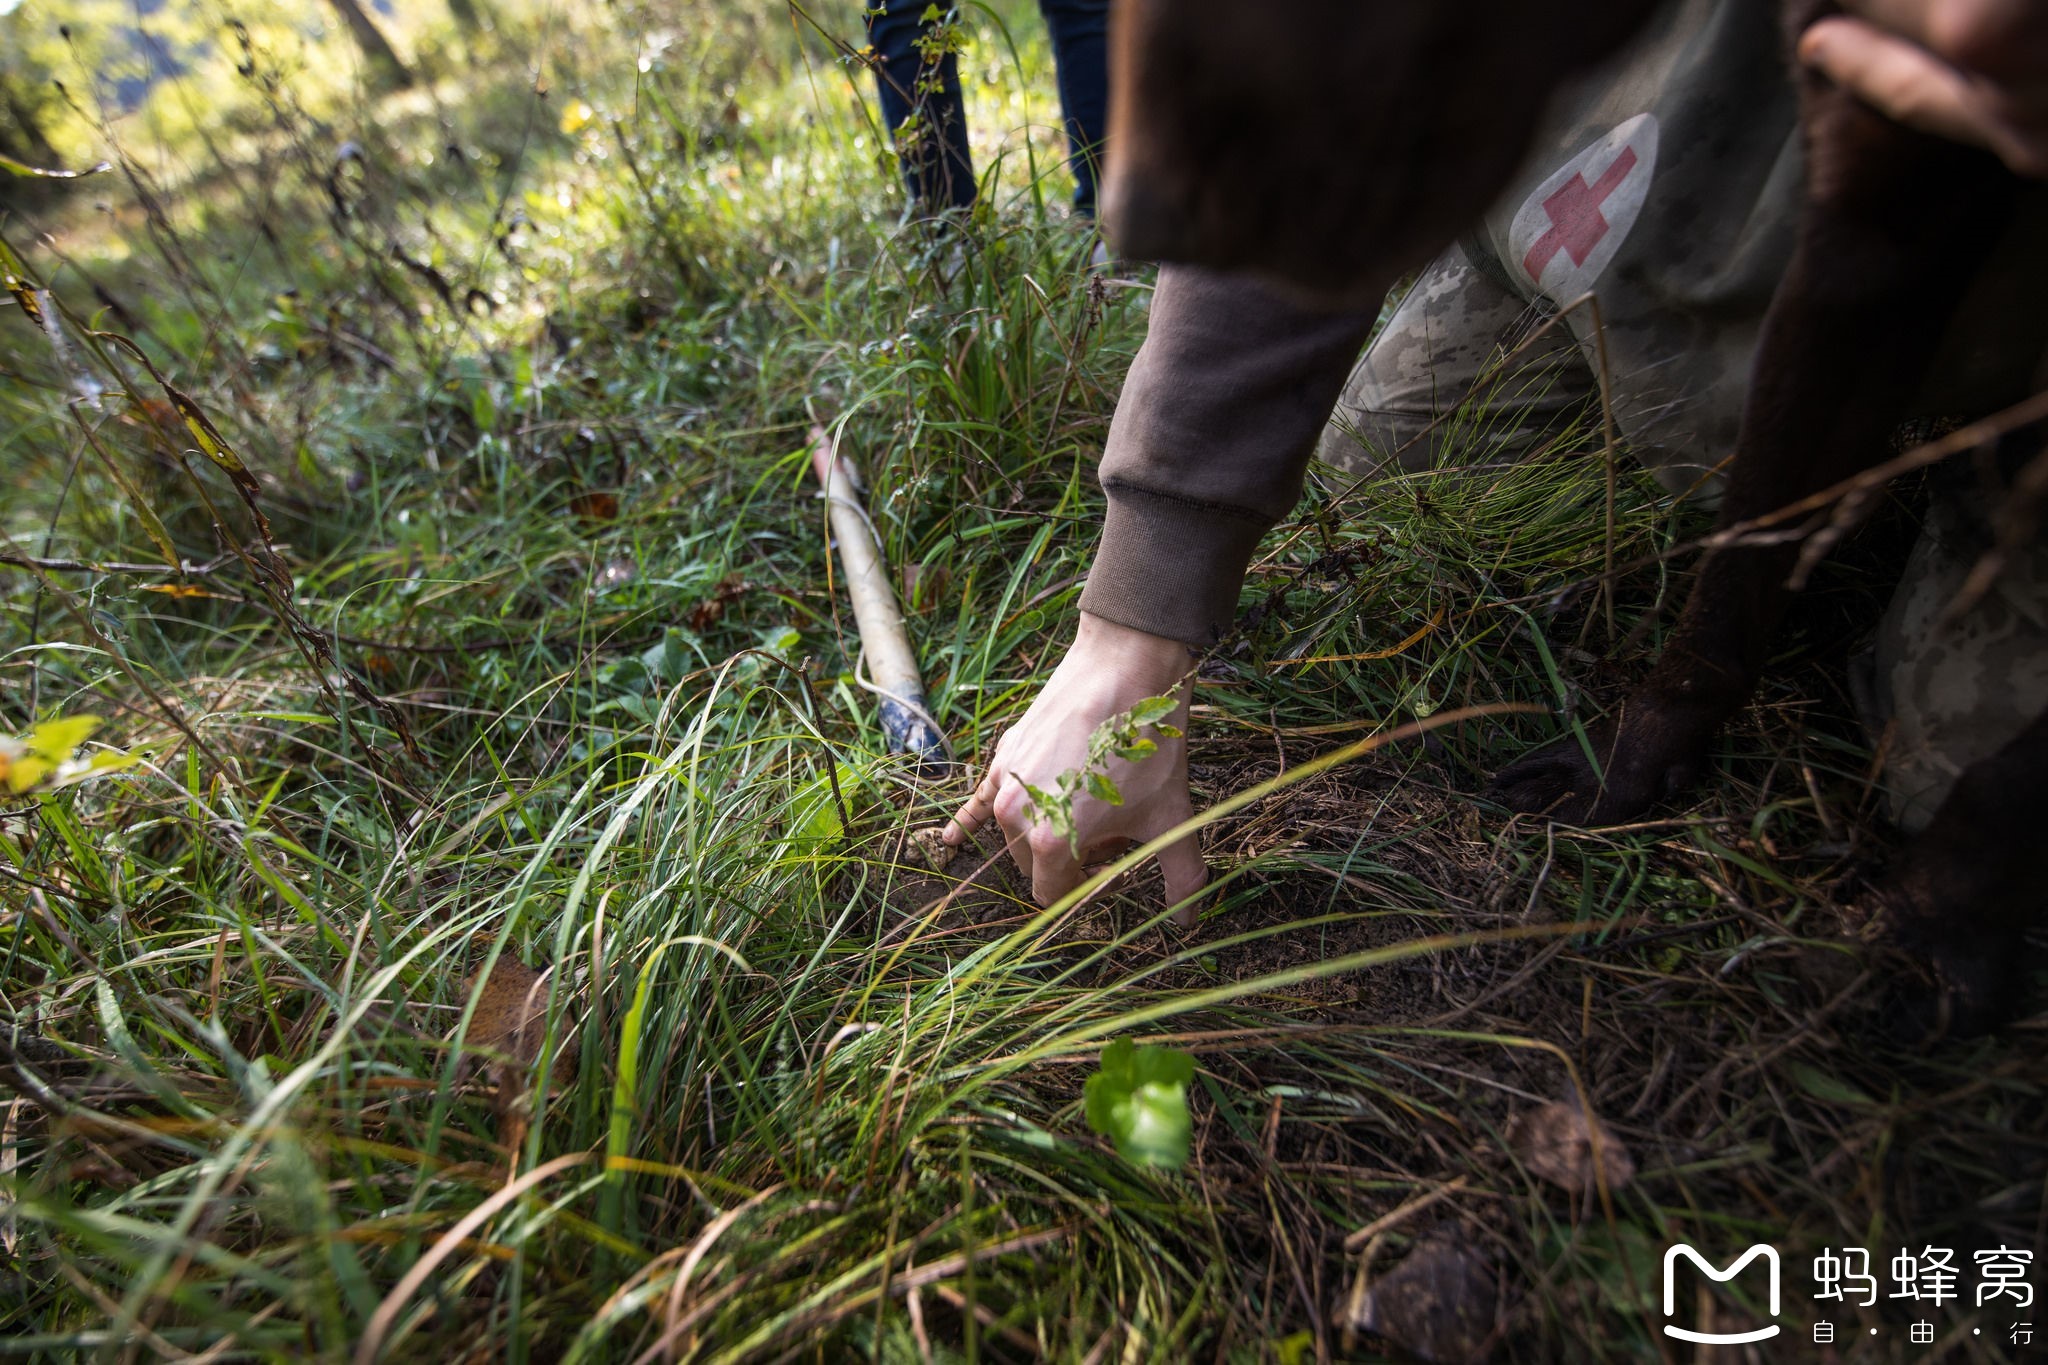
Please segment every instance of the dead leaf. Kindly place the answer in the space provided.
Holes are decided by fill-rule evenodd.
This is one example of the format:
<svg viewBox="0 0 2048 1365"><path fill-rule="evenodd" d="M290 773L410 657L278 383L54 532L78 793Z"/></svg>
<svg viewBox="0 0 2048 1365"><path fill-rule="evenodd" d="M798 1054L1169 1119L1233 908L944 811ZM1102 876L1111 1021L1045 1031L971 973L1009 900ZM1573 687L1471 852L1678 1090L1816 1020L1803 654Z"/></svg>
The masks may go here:
<svg viewBox="0 0 2048 1365"><path fill-rule="evenodd" d="M484 984L466 1036L465 1049L489 1055L494 1078L500 1086L523 1088L525 1074L537 1065L546 1042L547 1014L550 987L547 974L538 972L509 956L500 956ZM568 1085L575 1073L565 1030L551 1073L558 1087ZM465 993L476 991L476 976L464 981Z"/></svg>
<svg viewBox="0 0 2048 1365"><path fill-rule="evenodd" d="M1365 1280L1363 1267L1343 1316L1346 1331L1368 1333L1431 1365L1472 1365L1487 1358L1500 1334L1501 1291L1498 1273L1486 1253L1451 1232L1438 1232L1420 1242L1398 1266L1374 1280Z"/></svg>
<svg viewBox="0 0 2048 1365"><path fill-rule="evenodd" d="M151 440L152 446L175 458L177 453L186 443L183 421L172 404L162 399L144 396L132 400L128 411L119 418L124 424L141 429Z"/></svg>
<svg viewBox="0 0 2048 1365"><path fill-rule="evenodd" d="M572 496L569 502L569 511L582 522L595 525L616 521L620 510L619 498L614 493L602 490L585 490Z"/></svg>
<svg viewBox="0 0 2048 1365"><path fill-rule="evenodd" d="M944 563L931 565L912 563L903 565L901 572L902 600L912 612L922 612L945 600L950 586L951 571Z"/></svg>
<svg viewBox="0 0 2048 1365"><path fill-rule="evenodd" d="M1635 1164L1625 1145L1600 1123L1570 1102L1556 1101L1517 1116L1509 1127L1509 1141L1520 1162L1533 1173L1571 1193L1588 1192L1602 1182L1610 1192L1622 1188L1635 1176Z"/></svg>
<svg viewBox="0 0 2048 1365"><path fill-rule="evenodd" d="M722 619L728 607L749 589L749 584L737 577L729 577L719 583L711 595L695 605L687 615L687 622L691 630L701 634Z"/></svg>

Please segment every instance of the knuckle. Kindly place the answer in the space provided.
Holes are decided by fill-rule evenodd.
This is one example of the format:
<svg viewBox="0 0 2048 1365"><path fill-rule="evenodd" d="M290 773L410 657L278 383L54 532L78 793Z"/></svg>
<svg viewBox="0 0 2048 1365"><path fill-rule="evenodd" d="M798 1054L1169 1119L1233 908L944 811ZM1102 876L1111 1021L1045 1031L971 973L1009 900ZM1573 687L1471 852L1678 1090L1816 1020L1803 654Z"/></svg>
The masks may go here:
<svg viewBox="0 0 2048 1365"><path fill-rule="evenodd" d="M1026 841L1035 859L1053 860L1068 851L1065 837L1049 826L1037 825L1032 828Z"/></svg>

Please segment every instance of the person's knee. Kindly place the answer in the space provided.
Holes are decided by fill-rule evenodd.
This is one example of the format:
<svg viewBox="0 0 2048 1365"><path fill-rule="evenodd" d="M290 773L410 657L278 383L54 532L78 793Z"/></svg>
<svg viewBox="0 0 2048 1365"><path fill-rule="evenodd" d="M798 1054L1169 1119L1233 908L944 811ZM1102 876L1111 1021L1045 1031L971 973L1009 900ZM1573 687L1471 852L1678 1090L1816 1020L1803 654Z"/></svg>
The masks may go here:
<svg viewBox="0 0 2048 1365"><path fill-rule="evenodd" d="M1316 459L1353 478L1405 470L1434 468L1445 453L1440 437L1443 428L1430 413L1396 411L1373 405L1369 396L1354 404L1349 390L1318 440Z"/></svg>

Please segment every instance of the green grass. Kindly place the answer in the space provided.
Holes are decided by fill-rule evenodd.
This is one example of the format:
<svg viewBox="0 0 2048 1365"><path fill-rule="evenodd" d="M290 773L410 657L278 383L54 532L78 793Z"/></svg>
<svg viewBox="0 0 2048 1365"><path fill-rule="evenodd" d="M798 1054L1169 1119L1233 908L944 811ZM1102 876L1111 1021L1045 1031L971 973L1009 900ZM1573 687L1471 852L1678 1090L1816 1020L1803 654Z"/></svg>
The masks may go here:
<svg viewBox="0 0 2048 1365"><path fill-rule="evenodd" d="M1311 494L1253 574L1246 626L1206 668L1192 729L1195 784L1208 801L1295 775L1205 831L1224 886L1191 936L1164 927L1143 882L1040 913L999 866L962 888L900 857L901 831L943 816L962 788L919 782L881 748L803 459L809 423L831 421L867 470L889 562L918 572L908 605L935 712L970 759L1020 712L1062 647L1100 515L1091 469L1143 321L1144 276L1091 277L1088 235L1065 219L1046 54L1027 6L979 15L967 77L991 193L957 241L908 230L858 82L807 29L710 4L675 13L571 9L462 84L365 112L363 210L337 221L311 130L280 124L263 212L219 192L220 166L181 180L153 237L119 182L111 232L81 199L0 229L70 319L61 356L17 314L0 319L0 456L12 566L0 568L0 731L55 713L107 716L101 740L148 755L135 772L0 805L0 986L13 1038L0 1105L0 1349L37 1356L434 1359L1305 1360L1343 1351L1348 1234L1461 1177L1465 1186L1374 1239L1375 1272L1433 1228L1486 1249L1512 1287L1503 1352L1514 1359L1636 1360L1653 1354L1662 1246L1775 1240L1787 1253L1789 1314L1807 1313L1800 1268L1823 1245L2036 1244L2048 1127L2038 1029L1916 1056L1880 1040L1881 968L1846 939L1840 911L1890 845L1820 625L1725 741L1722 776L1684 810L1620 832L1546 830L1472 800L1485 772L1619 693L1656 648L1698 519L1627 475L1617 502L1617 642L1600 619L1606 490L1596 431L1521 467L1382 479L1353 516ZM1114 1037L1171 1042L1197 1055L1195 1160L1178 1175L1133 1169L1081 1120L1082 1080ZM1588 1101L1633 1153L1640 1174L1603 1205L1557 1191L1516 1159L1510 1117L1567 1096ZM473 977L499 955L553 970L547 1028L568 1056L560 1075L464 1059ZM162 393L93 324L134 338L246 459L291 589L280 591L231 482L160 427ZM1546 710L1461 724L1322 773L1309 759L1422 714L1503 701ZM418 154L453 136L505 148L495 175L424 169ZM151 517L198 573L64 568L158 562ZM1997 1319L1963 1308L1943 1328L1980 1360Z"/></svg>

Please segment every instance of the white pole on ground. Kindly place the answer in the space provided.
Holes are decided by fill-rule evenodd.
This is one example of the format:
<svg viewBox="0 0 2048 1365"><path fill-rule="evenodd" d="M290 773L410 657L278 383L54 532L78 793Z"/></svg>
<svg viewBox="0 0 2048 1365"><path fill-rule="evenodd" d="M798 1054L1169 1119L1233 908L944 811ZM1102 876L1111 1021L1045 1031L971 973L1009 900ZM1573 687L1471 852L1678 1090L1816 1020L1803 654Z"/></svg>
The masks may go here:
<svg viewBox="0 0 2048 1365"><path fill-rule="evenodd" d="M862 505L859 475L849 458L837 450L823 426L812 427L811 463L827 500L830 526L852 606L870 687L880 696L880 722L890 751L915 755L921 768L945 765L948 753L945 737L925 707L924 689L893 587L870 521Z"/></svg>

